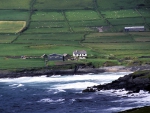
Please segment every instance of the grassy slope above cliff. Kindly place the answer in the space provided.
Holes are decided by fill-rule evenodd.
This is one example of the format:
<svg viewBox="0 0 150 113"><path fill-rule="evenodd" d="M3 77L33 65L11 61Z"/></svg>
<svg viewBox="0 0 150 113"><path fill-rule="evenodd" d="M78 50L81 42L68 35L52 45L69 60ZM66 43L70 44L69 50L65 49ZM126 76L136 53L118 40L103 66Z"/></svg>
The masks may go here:
<svg viewBox="0 0 150 113"><path fill-rule="evenodd" d="M137 108L133 109L121 112L118 113L148 113L150 110L150 106L145 106L147 107Z"/></svg>
<svg viewBox="0 0 150 113"><path fill-rule="evenodd" d="M39 57L44 54L49 54L56 53L61 54L66 53L72 55L73 50L86 50L89 58L80 62L85 63L91 62L95 67L103 66L120 65L133 65L150 64L150 34L149 30L150 26L150 10L143 0L139 0L135 2L134 0L130 0L122 1L114 0L110 2L109 0L78 0L74 1L66 0L25 0L23 3L18 0L14 2L13 0L6 1L2 0L0 7L0 22L12 22L16 23L22 21L26 21L26 25L21 31L17 29L17 34L15 29L13 29L12 25L8 26L8 25L1 28L0 37L0 61L2 65L0 69L23 68L39 67L43 67L45 64L44 60ZM124 33L124 26L138 26L140 25L145 26L147 32L136 32ZM22 56L32 57L32 59L23 60L19 58ZM38 59L33 59L33 56L40 58Z"/></svg>

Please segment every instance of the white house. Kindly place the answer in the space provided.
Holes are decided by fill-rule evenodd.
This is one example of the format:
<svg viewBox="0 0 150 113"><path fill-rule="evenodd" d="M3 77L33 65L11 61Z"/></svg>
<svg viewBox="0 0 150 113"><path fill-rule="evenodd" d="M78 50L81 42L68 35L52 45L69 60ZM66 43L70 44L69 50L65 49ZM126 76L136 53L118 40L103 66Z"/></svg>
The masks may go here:
<svg viewBox="0 0 150 113"><path fill-rule="evenodd" d="M73 52L73 56L75 57L79 57L79 59L85 59L87 56L87 52L84 50L82 50L80 51L77 50Z"/></svg>

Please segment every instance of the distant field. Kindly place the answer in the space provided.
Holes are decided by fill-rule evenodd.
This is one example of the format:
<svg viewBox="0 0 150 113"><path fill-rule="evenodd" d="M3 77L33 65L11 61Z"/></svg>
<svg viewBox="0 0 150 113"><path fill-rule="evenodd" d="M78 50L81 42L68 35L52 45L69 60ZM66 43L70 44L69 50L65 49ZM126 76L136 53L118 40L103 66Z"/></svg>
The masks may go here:
<svg viewBox="0 0 150 113"><path fill-rule="evenodd" d="M31 22L29 28L57 28L68 27L67 23L64 21L52 21L54 22L48 21L38 21L34 22Z"/></svg>
<svg viewBox="0 0 150 113"><path fill-rule="evenodd" d="M109 37L114 36L112 37L119 36L126 36L126 34L122 33L93 33L86 35L87 38L94 37L98 37L111 36Z"/></svg>
<svg viewBox="0 0 150 113"><path fill-rule="evenodd" d="M150 37L135 37L134 39L135 41L144 42L150 42Z"/></svg>
<svg viewBox="0 0 150 113"><path fill-rule="evenodd" d="M83 35L85 34L79 34L75 33L77 34L70 33L66 34L68 33L64 34L32 34L20 35L18 38L18 40L23 40L24 43L24 40L47 40L52 41L50 40L62 41L66 41L64 40L69 41L79 41L83 39Z"/></svg>
<svg viewBox="0 0 150 113"><path fill-rule="evenodd" d="M113 25L118 25L127 24L131 26L131 25L142 24L144 23L144 19L141 17L137 17L139 18L126 18L112 19L108 19L109 22Z"/></svg>
<svg viewBox="0 0 150 113"><path fill-rule="evenodd" d="M0 33L17 33L23 29L26 25L26 22L24 21L0 21Z"/></svg>
<svg viewBox="0 0 150 113"><path fill-rule="evenodd" d="M23 20L27 20L29 17L29 12L25 10L0 10L0 20L5 21L3 20L8 21L12 21L15 20L13 21L21 20L19 21Z"/></svg>
<svg viewBox="0 0 150 113"><path fill-rule="evenodd" d="M136 36L150 36L150 32L130 32L129 34Z"/></svg>
<svg viewBox="0 0 150 113"><path fill-rule="evenodd" d="M17 40L13 43L18 44L46 44L59 45L61 46L66 45L70 45L74 46L75 45L79 45L79 41L66 41L52 40L46 40L42 39L44 40Z"/></svg>
<svg viewBox="0 0 150 113"><path fill-rule="evenodd" d="M75 10L71 11L67 11L65 12L66 16L69 21L78 21L81 20L79 21L93 20L97 20L101 19L98 15L98 13L93 10Z"/></svg>
<svg viewBox="0 0 150 113"><path fill-rule="evenodd" d="M133 42L134 41L133 38L132 38L128 36L103 36L99 37L91 37L84 39L86 40L82 42L89 43L107 43L105 44L110 43L114 43L123 42L121 43L126 42Z"/></svg>
<svg viewBox="0 0 150 113"><path fill-rule="evenodd" d="M107 25L106 21L104 20L90 20L88 21L77 21L69 22L69 24L73 27L98 27Z"/></svg>
<svg viewBox="0 0 150 113"><path fill-rule="evenodd" d="M150 18L146 18L146 21L149 25L150 23Z"/></svg>
<svg viewBox="0 0 150 113"><path fill-rule="evenodd" d="M34 44L0 44L0 55L1 57L10 56L20 56L24 55L29 56L42 56L44 54L50 54L54 53L59 54L65 54L63 53L71 54L72 56L72 52L76 50L86 50L89 54L93 54L96 52L93 52L88 48L77 45L76 46L70 45L72 46L62 46L64 45L60 46L47 44L38 44L38 46L35 42Z"/></svg>
<svg viewBox="0 0 150 113"><path fill-rule="evenodd" d="M132 9L136 8L139 4L144 4L144 0L110 0L112 1L108 0L97 0L98 5L100 9L106 10L107 8L107 10L112 9Z"/></svg>
<svg viewBox="0 0 150 113"><path fill-rule="evenodd" d="M46 12L42 11L35 11L32 16L31 19L33 21L64 21L65 18L64 17L62 13L63 12L52 12L44 11Z"/></svg>
<svg viewBox="0 0 150 113"><path fill-rule="evenodd" d="M0 34L0 43L11 43L11 41L13 41L17 36L18 35L8 34Z"/></svg>
<svg viewBox="0 0 150 113"><path fill-rule="evenodd" d="M0 0L0 9L29 9L30 7L30 2L33 0L8 0L8 2L5 0Z"/></svg>
<svg viewBox="0 0 150 113"><path fill-rule="evenodd" d="M70 32L69 28L65 27L63 28L38 28L30 29L30 28L23 33L33 33L34 34L39 33L37 34L44 33L69 33Z"/></svg>
<svg viewBox="0 0 150 113"><path fill-rule="evenodd" d="M102 15L106 18L115 18L113 19L120 18L124 18L135 17L133 18L137 17L141 17L141 15L136 11L132 9L128 9L126 10L112 10L108 11L110 10L105 11L101 11Z"/></svg>
<svg viewBox="0 0 150 113"><path fill-rule="evenodd" d="M81 32L82 34L82 32L86 33L87 32L97 32L99 31L95 28L85 27L72 27L73 31L79 33L77 32Z"/></svg>
<svg viewBox="0 0 150 113"><path fill-rule="evenodd" d="M11 58L4 57L0 57L0 62L4 65L0 65L0 69L18 69L31 68L36 67L34 68L38 67L45 66L45 64L43 60L35 59L26 59L26 60L18 58L15 59Z"/></svg>
<svg viewBox="0 0 150 113"><path fill-rule="evenodd" d="M148 9L149 8L146 8L142 9L138 9L139 12L142 16L148 18L146 17L150 18L150 8Z"/></svg>
<svg viewBox="0 0 150 113"><path fill-rule="evenodd" d="M140 42L135 42L137 43L133 42L135 43L114 43L116 44L112 43L106 43L108 44L104 43L92 43L86 44L87 43L83 44L94 48L99 48L103 50L150 50L150 42L144 42L146 43Z"/></svg>
<svg viewBox="0 0 150 113"><path fill-rule="evenodd" d="M36 0L36 2L34 6L34 9L54 9L58 10L65 9L82 9L91 8L89 9L93 8L93 0Z"/></svg>

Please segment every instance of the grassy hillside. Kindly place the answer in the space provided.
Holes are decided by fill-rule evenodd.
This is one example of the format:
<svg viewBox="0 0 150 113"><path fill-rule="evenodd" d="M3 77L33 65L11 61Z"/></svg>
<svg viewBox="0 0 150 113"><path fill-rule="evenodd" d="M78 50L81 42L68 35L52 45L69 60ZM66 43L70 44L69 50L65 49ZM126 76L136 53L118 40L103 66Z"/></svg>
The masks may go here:
<svg viewBox="0 0 150 113"><path fill-rule="evenodd" d="M97 67L99 66L116 65L135 65L150 64L150 8L148 4L143 0L112 0L114 1L106 0L40 0L24 0L23 2L19 0L13 1L15 0L0 0L0 60L1 64L0 69L26 68L37 67L44 67L44 60L39 57L44 54L49 54L56 53L61 54L66 53L72 55L73 50L86 50L88 53L88 58L85 60L80 61L86 63L90 62ZM145 32L124 32L124 26L145 26L146 30ZM24 60L19 58L22 56L36 57L37 59L33 58Z"/></svg>

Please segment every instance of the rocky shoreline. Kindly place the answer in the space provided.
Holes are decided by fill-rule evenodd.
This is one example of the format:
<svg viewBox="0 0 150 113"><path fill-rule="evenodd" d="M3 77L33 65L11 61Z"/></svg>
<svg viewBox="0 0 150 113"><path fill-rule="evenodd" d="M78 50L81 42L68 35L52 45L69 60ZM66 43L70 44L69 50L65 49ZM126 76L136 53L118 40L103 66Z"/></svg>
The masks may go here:
<svg viewBox="0 0 150 113"><path fill-rule="evenodd" d="M113 89L116 90L121 89L125 89L126 91L130 91L127 93L139 93L141 89L142 90L150 92L150 70L143 70L141 71L137 71L128 75L126 75L122 77L118 78L120 79L115 80L110 83L105 84L101 85L102 84L95 86L86 88L86 89L82 91L84 92L94 92L102 90L109 90Z"/></svg>
<svg viewBox="0 0 150 113"><path fill-rule="evenodd" d="M150 65L146 65L144 66L134 66L130 67L120 66L102 67L98 68L93 68L87 67L75 69L68 69L64 70L54 69L47 68L35 69L28 69L12 71L4 70L0 70L0 78L12 78L25 77L29 77L45 75L49 77L49 76L56 75L75 75L75 74L77 75L82 74L80 75L85 74L91 73L96 74L106 72L133 72L141 70L150 70Z"/></svg>

